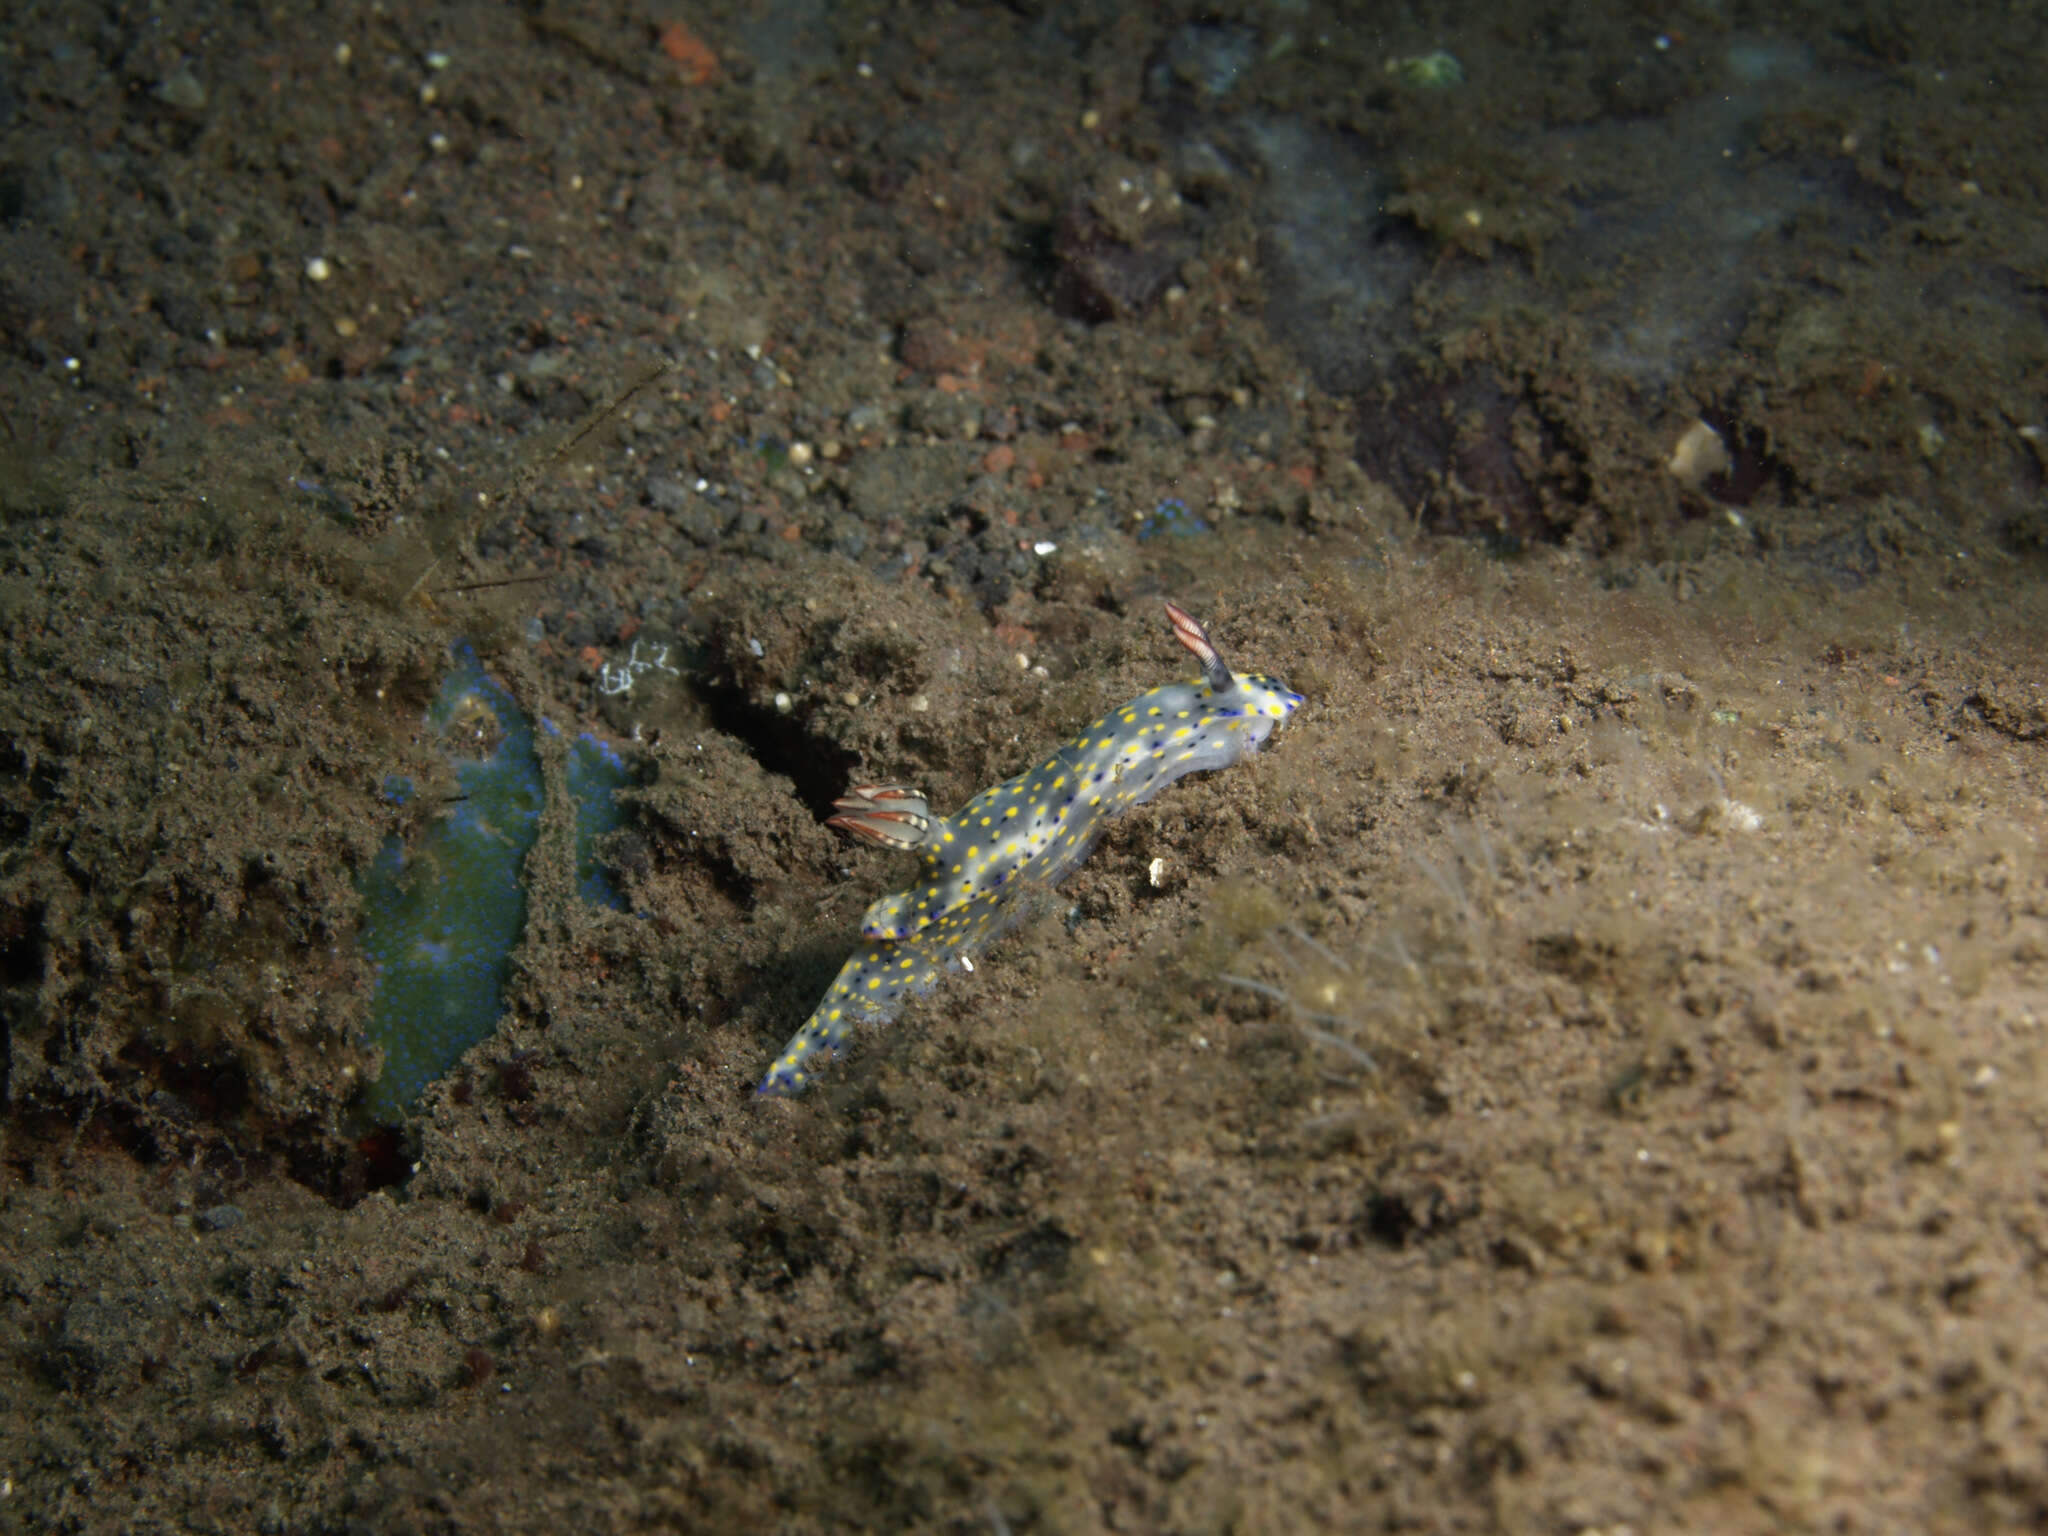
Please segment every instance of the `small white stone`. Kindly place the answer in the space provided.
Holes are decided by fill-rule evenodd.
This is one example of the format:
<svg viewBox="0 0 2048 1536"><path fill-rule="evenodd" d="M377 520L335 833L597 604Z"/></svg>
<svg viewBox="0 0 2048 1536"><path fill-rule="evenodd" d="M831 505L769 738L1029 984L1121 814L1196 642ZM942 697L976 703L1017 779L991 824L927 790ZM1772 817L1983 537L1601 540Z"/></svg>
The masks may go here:
<svg viewBox="0 0 2048 1536"><path fill-rule="evenodd" d="M786 692L778 692L774 697L774 705L779 712L786 713L790 712L793 707L793 702L790 695Z"/></svg>
<svg viewBox="0 0 2048 1536"><path fill-rule="evenodd" d="M1754 808L1742 802L1731 799L1723 799L1720 808L1726 824L1731 830L1743 833L1753 833L1760 829L1763 818Z"/></svg>
<svg viewBox="0 0 2048 1536"><path fill-rule="evenodd" d="M332 266L325 257L316 255L307 260L304 267L305 277L315 283L325 283L332 275Z"/></svg>
<svg viewBox="0 0 2048 1536"><path fill-rule="evenodd" d="M1695 418L1678 440L1665 466L1670 475L1695 494L1704 494L1708 482L1731 472L1734 467L1733 460L1720 433L1704 420Z"/></svg>

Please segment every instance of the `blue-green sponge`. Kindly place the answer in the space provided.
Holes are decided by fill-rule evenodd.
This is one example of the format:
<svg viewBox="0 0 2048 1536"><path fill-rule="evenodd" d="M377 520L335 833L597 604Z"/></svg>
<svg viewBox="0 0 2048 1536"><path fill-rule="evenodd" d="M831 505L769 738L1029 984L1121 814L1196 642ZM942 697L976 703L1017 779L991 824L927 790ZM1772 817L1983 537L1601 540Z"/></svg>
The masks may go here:
<svg viewBox="0 0 2048 1536"><path fill-rule="evenodd" d="M397 1122L425 1087L496 1026L513 947L524 925L526 902L521 867L536 838L546 793L531 726L506 689L489 677L467 645L455 648L453 669L427 714L426 723L455 757L459 794L427 828L410 854L397 834L387 840L362 881L363 947L377 971L367 1032L384 1051L384 1071L367 1093L362 1109L377 1123ZM410 785L386 780L387 797L408 798Z"/></svg>
<svg viewBox="0 0 2048 1536"><path fill-rule="evenodd" d="M397 834L386 841L361 882L362 944L376 971L367 1035L385 1053L382 1075L366 1092L361 1111L375 1124L401 1121L427 1084L449 1071L467 1049L491 1035L500 1017L513 948L524 927L527 903L524 866L537 837L547 789L532 726L507 690L487 674L470 646L453 649L453 666L425 720L454 760L459 793L427 827L410 853ZM583 901L623 911L626 905L599 859L598 844L623 821L614 792L631 782L627 766L613 747L587 732L570 745L564 769L574 811L575 872ZM383 783L385 797L401 804L413 794L411 782L394 775Z"/></svg>
<svg viewBox="0 0 2048 1536"><path fill-rule="evenodd" d="M567 789L575 809L574 843L578 891L585 902L623 912L628 906L599 857L600 841L623 825L623 810L614 793L630 783L629 771L618 751L591 733L582 733L570 746L566 766ZM554 726L543 718L543 725L553 732Z"/></svg>

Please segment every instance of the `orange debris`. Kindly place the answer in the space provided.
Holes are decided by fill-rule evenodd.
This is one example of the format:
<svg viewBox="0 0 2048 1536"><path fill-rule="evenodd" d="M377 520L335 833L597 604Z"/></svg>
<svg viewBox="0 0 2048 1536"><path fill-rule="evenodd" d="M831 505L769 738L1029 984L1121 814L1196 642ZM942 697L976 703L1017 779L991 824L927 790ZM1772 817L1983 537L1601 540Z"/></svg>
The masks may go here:
<svg viewBox="0 0 2048 1536"><path fill-rule="evenodd" d="M716 53L680 21L671 23L662 33L660 40L661 49L677 66L682 79L691 86L701 86L713 79L718 71L718 61Z"/></svg>

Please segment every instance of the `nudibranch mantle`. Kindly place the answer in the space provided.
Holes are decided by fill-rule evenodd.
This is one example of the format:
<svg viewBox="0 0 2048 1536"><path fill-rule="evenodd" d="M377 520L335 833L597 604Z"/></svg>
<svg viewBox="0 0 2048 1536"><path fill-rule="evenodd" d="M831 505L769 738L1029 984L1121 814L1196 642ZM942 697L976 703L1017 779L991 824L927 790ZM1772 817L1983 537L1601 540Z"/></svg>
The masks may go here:
<svg viewBox="0 0 2048 1536"><path fill-rule="evenodd" d="M819 1060L840 1046L857 1024L887 1022L906 999L928 990L947 969L960 969L1016 915L1015 893L1054 886L1084 860L1107 821L1189 773L1225 768L1254 752L1304 700L1270 676L1232 672L1200 624L1173 603L1165 607L1176 638L1202 665L1201 677L1156 688L1096 721L1037 765L978 795L952 817L935 817L921 792L904 785L853 785L828 823L877 846L918 852L924 865L910 890L876 901L863 917L863 943L760 1083L759 1095L779 1095L806 1087Z"/></svg>

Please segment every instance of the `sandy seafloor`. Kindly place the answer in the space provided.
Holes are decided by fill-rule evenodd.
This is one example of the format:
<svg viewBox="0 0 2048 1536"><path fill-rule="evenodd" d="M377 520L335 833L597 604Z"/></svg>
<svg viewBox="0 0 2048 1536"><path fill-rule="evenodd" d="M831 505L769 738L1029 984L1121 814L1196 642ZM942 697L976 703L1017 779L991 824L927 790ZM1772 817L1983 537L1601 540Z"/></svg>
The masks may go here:
<svg viewBox="0 0 2048 1536"><path fill-rule="evenodd" d="M0 1526L20 1531L1883 1532L2036 1528L2048 1515L2048 1213L2042 1179L2048 967L2043 576L2048 573L2048 19L2031 7L1094 5L87 5L14 4L0 49L0 1125ZM908 861L848 846L821 819L849 778L916 782L950 809L1102 711L1187 670L1159 616L1166 597L1201 615L1235 665L1281 676L1309 701L1266 753L1131 813L1002 946L783 1102L751 1091ZM348 1110L376 1066L357 882L386 838L426 836L449 752L420 722L460 639L533 715L614 741L637 779L608 850L628 911L576 899L559 747L502 1023L382 1141Z"/></svg>

